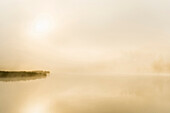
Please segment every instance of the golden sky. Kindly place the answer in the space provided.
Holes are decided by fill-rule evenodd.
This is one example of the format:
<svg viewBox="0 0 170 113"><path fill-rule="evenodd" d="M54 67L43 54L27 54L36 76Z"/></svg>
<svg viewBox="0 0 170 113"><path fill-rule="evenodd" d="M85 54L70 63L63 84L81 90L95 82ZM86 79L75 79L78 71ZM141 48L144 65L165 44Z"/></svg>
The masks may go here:
<svg viewBox="0 0 170 113"><path fill-rule="evenodd" d="M0 82L0 113L170 113L170 89L169 91L170 81L169 76L121 76L124 75L140 75L163 74L167 75L170 71L170 31L170 0L0 0L0 70L12 70L16 71L23 70L50 70L50 76L45 79L31 81L9 82Z"/></svg>
<svg viewBox="0 0 170 113"><path fill-rule="evenodd" d="M151 65L156 60L165 59L165 62L169 56L170 41L169 37L170 21L169 23L170 18L169 14L170 10L170 1L166 0L99 0L40 0L0 0L0 31L1 29L0 38L0 69L13 70L45 69L54 70L58 69L63 70L75 70L71 68L83 69L86 71L91 69L97 71L103 64L105 68L120 67L120 69L114 69L120 71L125 70L122 68L127 68L127 63L131 62L133 66L131 67L136 67L136 65L144 65L143 62L148 63L147 65ZM150 70L148 66L143 66L141 70ZM132 62L132 60L137 61L137 64ZM149 63L145 59L149 59ZM122 58L125 61L122 63Z"/></svg>

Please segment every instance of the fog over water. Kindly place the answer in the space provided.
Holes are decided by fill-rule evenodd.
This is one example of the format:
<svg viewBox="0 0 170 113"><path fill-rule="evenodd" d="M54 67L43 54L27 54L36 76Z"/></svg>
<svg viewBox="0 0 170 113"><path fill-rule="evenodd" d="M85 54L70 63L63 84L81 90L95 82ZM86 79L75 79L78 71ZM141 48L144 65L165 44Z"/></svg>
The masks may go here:
<svg viewBox="0 0 170 113"><path fill-rule="evenodd" d="M156 113L154 112L169 113L170 111L170 89L169 91L170 83L170 77L168 76L122 76L118 75L112 76L107 75L101 76L91 76L71 75L73 76L65 75L58 75L54 73L48 78L40 80L22 82L9 82L5 83L0 81L0 91L1 89L0 98L1 101L0 106L0 112L5 113L33 113L36 111L42 113L104 113L139 113Z"/></svg>
<svg viewBox="0 0 170 113"><path fill-rule="evenodd" d="M0 71L21 71L44 70L50 71L50 76L44 79L36 80L12 82L0 82L0 113L170 113L170 52L170 14L170 0L0 0ZM22 74L18 74L14 80L23 80Z"/></svg>

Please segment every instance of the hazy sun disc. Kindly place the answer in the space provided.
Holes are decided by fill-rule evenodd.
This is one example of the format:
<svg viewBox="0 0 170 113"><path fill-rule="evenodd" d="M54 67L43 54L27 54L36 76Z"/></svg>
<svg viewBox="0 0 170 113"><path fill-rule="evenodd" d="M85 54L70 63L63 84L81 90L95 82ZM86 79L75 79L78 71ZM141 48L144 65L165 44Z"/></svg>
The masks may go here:
<svg viewBox="0 0 170 113"><path fill-rule="evenodd" d="M53 25L53 23L52 19L47 17L43 17L41 18L37 18L31 22L29 29L29 33L28 34L32 37L41 37L48 36L51 31L52 31L54 23Z"/></svg>
<svg viewBox="0 0 170 113"><path fill-rule="evenodd" d="M50 28L50 24L49 20L45 19L44 20L40 20L35 23L34 27L34 31L37 33L43 33L48 32Z"/></svg>

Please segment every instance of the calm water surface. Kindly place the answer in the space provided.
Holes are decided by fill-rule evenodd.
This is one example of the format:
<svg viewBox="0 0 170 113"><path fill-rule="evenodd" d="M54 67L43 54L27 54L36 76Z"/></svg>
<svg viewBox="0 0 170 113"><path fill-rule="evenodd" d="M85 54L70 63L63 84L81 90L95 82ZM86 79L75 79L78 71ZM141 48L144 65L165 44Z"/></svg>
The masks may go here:
<svg viewBox="0 0 170 113"><path fill-rule="evenodd" d="M95 75L91 76L79 75L67 75L54 73L45 79L42 79L30 81L10 82L0 82L0 113L170 113L170 76L116 76L107 76L105 75L101 76Z"/></svg>

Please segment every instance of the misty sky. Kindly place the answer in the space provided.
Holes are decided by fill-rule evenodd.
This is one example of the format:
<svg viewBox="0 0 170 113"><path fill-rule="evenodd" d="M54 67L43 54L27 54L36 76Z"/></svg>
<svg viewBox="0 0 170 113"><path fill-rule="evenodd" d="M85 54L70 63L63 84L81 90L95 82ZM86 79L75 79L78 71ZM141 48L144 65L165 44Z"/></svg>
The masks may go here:
<svg viewBox="0 0 170 113"><path fill-rule="evenodd" d="M169 88L170 84L170 80L169 76L159 76L165 74L170 73L170 31L170 0L0 0L0 70L22 70L26 71L31 70L46 70L50 71L50 75L45 79L29 81L11 82L0 82L0 113L126 113L170 113L170 92ZM137 75L152 75L154 72L157 76L139 76ZM120 76L118 75L130 75L132 74L137 76Z"/></svg>
<svg viewBox="0 0 170 113"><path fill-rule="evenodd" d="M124 58L124 65L134 59L141 63L138 65L144 65L142 61L149 62L145 59L153 60L156 59L169 57L168 51L170 48L170 32L169 34L170 26L170 18L169 14L170 10L170 1L166 0L92 0L39 0L0 0L0 32L0 68L8 70L39 69L61 69L65 70L66 67L76 67L81 65L81 69L87 70L89 65L93 71L93 68L98 69L102 68L103 63L105 68L114 67L114 60L121 64ZM46 19L49 24L49 28L42 32L35 34L34 29L38 23ZM137 65L135 62L132 67Z"/></svg>

